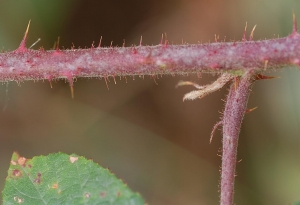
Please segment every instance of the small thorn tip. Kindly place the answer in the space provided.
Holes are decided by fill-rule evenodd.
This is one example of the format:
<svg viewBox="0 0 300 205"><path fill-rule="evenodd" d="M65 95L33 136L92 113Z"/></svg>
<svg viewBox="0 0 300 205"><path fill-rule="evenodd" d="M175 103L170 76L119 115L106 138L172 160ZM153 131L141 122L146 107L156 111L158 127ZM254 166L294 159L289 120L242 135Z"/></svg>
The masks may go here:
<svg viewBox="0 0 300 205"><path fill-rule="evenodd" d="M74 89L73 84L71 87L70 85L71 97L73 100L74 98Z"/></svg>
<svg viewBox="0 0 300 205"><path fill-rule="evenodd" d="M257 109L258 107L257 105L256 107L249 109L247 109L245 113L246 113L246 114L251 112Z"/></svg>
<svg viewBox="0 0 300 205"><path fill-rule="evenodd" d="M27 26L27 28L25 32L24 36L17 50L18 51L22 51L26 50L26 42L28 35L30 24L31 20L29 20L29 22Z"/></svg>
<svg viewBox="0 0 300 205"><path fill-rule="evenodd" d="M102 40L102 36L101 35L98 47L99 49L101 46Z"/></svg>
<svg viewBox="0 0 300 205"><path fill-rule="evenodd" d="M59 50L59 46L60 38L59 35L56 43L56 51L58 51Z"/></svg>
<svg viewBox="0 0 300 205"><path fill-rule="evenodd" d="M162 33L160 44L161 46L163 43L163 39L164 35Z"/></svg>
<svg viewBox="0 0 300 205"><path fill-rule="evenodd" d="M257 76L256 74L255 80L265 80L277 78L281 78L277 76L266 76L259 74Z"/></svg>
<svg viewBox="0 0 300 205"><path fill-rule="evenodd" d="M28 34L31 20L29 20L29 22L27 26L26 33L25 31L24 39L26 39Z"/></svg>
<svg viewBox="0 0 300 205"><path fill-rule="evenodd" d="M209 143L211 144L214 134L218 127L223 124L223 121L222 120L218 122L214 125L212 132L211 131L210 142Z"/></svg>
<svg viewBox="0 0 300 205"><path fill-rule="evenodd" d="M257 25L255 25L252 30L250 36L249 41L252 41L253 39L254 33L256 26Z"/></svg>
<svg viewBox="0 0 300 205"><path fill-rule="evenodd" d="M140 46L142 46L142 37L141 35L140 42Z"/></svg>
<svg viewBox="0 0 300 205"><path fill-rule="evenodd" d="M41 39L42 38L38 38L37 41L32 44L29 48L30 49L31 48L38 43Z"/></svg>
<svg viewBox="0 0 300 205"><path fill-rule="evenodd" d="M297 21L295 13L293 11L293 34L299 33L298 32Z"/></svg>
<svg viewBox="0 0 300 205"><path fill-rule="evenodd" d="M108 82L106 81L108 81L107 77L104 77L107 88L109 90Z"/></svg>
<svg viewBox="0 0 300 205"><path fill-rule="evenodd" d="M246 37L247 23L246 21L246 23L243 36L242 41L246 41L247 40Z"/></svg>

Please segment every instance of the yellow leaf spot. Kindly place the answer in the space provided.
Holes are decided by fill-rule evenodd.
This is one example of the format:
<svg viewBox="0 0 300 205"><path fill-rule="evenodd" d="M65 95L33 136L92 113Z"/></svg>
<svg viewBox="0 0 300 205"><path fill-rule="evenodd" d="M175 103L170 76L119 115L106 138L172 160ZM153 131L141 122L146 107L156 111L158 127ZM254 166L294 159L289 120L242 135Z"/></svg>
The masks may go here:
<svg viewBox="0 0 300 205"><path fill-rule="evenodd" d="M54 189L57 189L58 187L58 183L56 183L52 185L53 190Z"/></svg>

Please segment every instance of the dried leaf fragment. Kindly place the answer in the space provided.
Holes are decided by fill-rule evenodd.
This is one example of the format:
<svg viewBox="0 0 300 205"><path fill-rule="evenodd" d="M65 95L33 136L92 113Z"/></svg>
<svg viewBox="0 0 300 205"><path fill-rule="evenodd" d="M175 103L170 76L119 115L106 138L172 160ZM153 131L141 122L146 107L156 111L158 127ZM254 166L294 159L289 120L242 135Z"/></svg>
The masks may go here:
<svg viewBox="0 0 300 205"><path fill-rule="evenodd" d="M73 163L77 161L78 159L78 157L70 156L70 158L69 158L71 163Z"/></svg>
<svg viewBox="0 0 300 205"><path fill-rule="evenodd" d="M227 73L223 73L217 80L210 84L209 85L201 86L197 84L187 81L182 81L177 84L177 86L190 85L192 85L198 89L190 92L184 95L183 101L188 100L193 100L198 98L202 98L213 92L214 92L220 89L235 77L235 75Z"/></svg>

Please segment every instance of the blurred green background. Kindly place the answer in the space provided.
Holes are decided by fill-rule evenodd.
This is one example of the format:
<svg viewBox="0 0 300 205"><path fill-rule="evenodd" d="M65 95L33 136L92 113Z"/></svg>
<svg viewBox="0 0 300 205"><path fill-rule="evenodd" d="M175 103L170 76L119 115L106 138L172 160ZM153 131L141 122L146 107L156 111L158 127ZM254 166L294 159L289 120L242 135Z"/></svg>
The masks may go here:
<svg viewBox="0 0 300 205"><path fill-rule="evenodd" d="M217 76L203 75L201 79L196 76L164 76L157 81L158 86L148 77L143 80L138 78L118 81L116 85L111 81L107 90L104 80L94 79L79 79L75 84L75 99L71 99L68 84L63 81L53 82L53 88L46 82L25 82L18 86L16 82L0 85L0 187L3 188L12 152L17 151L27 158L59 151L78 154L94 160L104 167L108 167L134 190L139 191L148 203L157 205L206 204L218 204L219 196L218 189L220 160L221 136L218 131L210 145L209 138L212 127L219 119L224 103L220 100L226 97L226 88L203 99L190 102L182 102L183 95L194 88L188 87L174 89L179 80L191 80L200 84L210 83ZM119 45L126 39L126 45L138 44L142 34L144 44L158 44L162 33L167 33L168 41L177 44L183 41L191 43L214 41L214 34L220 35L220 39L233 40L241 39L246 20L248 24L248 35L252 27L257 24L254 40L288 36L292 30L292 9L300 20L300 0L262 0L258 1L234 0L198 0L129 0L125 1L57 0L0 0L0 45L6 52L16 49L22 38L29 20L31 19L28 47L39 38L43 39L34 48L43 47L50 50L59 35L61 48L70 48L73 44L77 47L90 47L93 41L97 44L103 35L103 46L109 46L112 40L114 46ZM238 150L238 159L243 159L237 166L235 200L236 204L251 205L287 205L300 199L300 72L291 68L267 74L282 77L274 80L257 82L250 97L249 108L258 106L258 110L246 115L243 125Z"/></svg>

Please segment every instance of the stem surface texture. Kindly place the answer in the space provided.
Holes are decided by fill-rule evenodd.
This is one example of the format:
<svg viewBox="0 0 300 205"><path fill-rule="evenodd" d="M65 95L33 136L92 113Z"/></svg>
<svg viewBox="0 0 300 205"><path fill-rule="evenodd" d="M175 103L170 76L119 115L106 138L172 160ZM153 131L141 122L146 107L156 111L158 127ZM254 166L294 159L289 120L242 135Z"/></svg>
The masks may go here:
<svg viewBox="0 0 300 205"><path fill-rule="evenodd" d="M276 69L284 67L288 65L300 66L300 35L296 32L284 38L259 41L223 42L204 44L180 45L167 45L124 47L113 47L105 48L101 47L86 49L54 50L46 51L42 49L34 50L26 48L25 44L27 33L19 47L15 51L0 53L0 81L8 81L39 80L46 79L50 80L62 78L68 79L71 85L73 78L80 77L110 77L132 75L146 75L175 74L199 73L203 72L218 73L231 72L240 74L248 70L257 70L262 71L270 69Z"/></svg>
<svg viewBox="0 0 300 205"><path fill-rule="evenodd" d="M223 142L222 159L221 182L221 196L220 200L222 205L232 205L234 196L234 183L237 153L238 141L241 125L243 118L247 108L247 104L249 95L251 91L251 86L255 78L255 70L249 70L242 75L239 80L236 81L231 85L227 99L224 112L223 121Z"/></svg>

